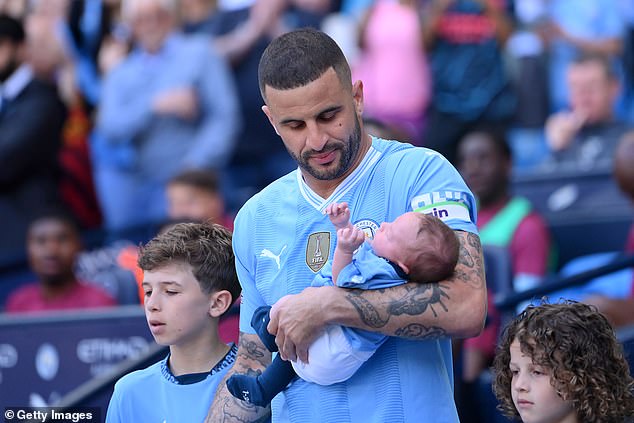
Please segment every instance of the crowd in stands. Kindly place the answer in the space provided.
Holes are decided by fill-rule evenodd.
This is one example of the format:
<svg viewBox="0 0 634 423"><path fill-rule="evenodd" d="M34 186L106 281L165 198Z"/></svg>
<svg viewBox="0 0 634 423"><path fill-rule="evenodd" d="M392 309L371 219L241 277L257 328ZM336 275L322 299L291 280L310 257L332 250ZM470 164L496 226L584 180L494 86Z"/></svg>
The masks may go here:
<svg viewBox="0 0 634 423"><path fill-rule="evenodd" d="M478 200L478 227L482 244L508 248L511 262L513 290L522 291L538 285L560 268L548 222L528 200L512 193L513 180L517 175L601 172L634 201L634 4L633 0L161 0L0 0L0 293L0 313L143 303L142 272L137 265L138 246L177 221L214 222L232 230L234 215L249 197L297 166L264 113L258 78L258 62L269 41L294 28L309 26L323 29L339 42L352 67L353 78L364 81L364 125L369 133L439 150L456 167ZM478 422L477 405L470 404L472 386L492 364L502 325L490 292L487 325L481 336L455 344L459 365L461 418ZM596 294L584 300L597 306L615 326L633 324L634 283L629 297L616 299ZM5 293L3 268L22 268L38 282ZM230 340L236 341L237 318L229 314ZM623 251L634 252L634 225L627 246Z"/></svg>

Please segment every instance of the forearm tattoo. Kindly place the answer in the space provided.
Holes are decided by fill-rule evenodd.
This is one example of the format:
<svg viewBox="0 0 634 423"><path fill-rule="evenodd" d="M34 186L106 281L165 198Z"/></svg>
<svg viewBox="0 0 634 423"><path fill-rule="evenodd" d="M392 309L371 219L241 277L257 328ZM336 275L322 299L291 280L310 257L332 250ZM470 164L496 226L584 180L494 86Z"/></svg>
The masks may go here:
<svg viewBox="0 0 634 423"><path fill-rule="evenodd" d="M434 318L438 318L441 312L449 312L451 301L450 293L452 284L461 282L469 285L474 288L482 288L484 281L484 269L480 253L481 248L478 236L467 232L456 232L460 243L460 251L458 263L453 276L445 281L433 283L410 283L392 288L368 291L353 289L347 291L345 297L355 308L361 321L370 328L378 329L385 328L390 321L391 317L404 315L419 316L430 310ZM427 326L419 323L409 323L403 327L393 329L394 335L414 339L429 339L447 336L447 331L440 326L432 325Z"/></svg>
<svg viewBox="0 0 634 423"><path fill-rule="evenodd" d="M220 383L220 387L216 394L213 405L207 418L206 423L214 423L221 422L225 423L258 422L263 422L268 421L270 413L270 409L255 406L247 402L238 399L232 396L226 388L225 380L231 374L236 373L245 374L249 376L257 376L261 374L263 368L270 364L270 354L264 346L253 340L254 335L245 335L241 333L239 338L238 353L234 366L228 375Z"/></svg>

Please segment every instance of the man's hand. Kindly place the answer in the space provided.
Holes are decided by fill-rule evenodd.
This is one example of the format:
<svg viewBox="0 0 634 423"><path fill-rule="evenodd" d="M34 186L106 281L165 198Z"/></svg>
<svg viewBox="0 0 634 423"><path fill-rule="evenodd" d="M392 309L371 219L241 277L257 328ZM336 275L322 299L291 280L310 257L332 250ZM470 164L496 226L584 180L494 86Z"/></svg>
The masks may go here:
<svg viewBox="0 0 634 423"><path fill-rule="evenodd" d="M554 151L559 151L569 147L572 141L585 122L587 117L579 113L571 112L561 112L552 116L547 120L545 129L547 141L550 147Z"/></svg>
<svg viewBox="0 0 634 423"><path fill-rule="evenodd" d="M157 114L173 115L181 118L185 120L194 120L198 115L198 102L196 94L193 88L186 88L174 89L161 93L155 97L153 104L153 109Z"/></svg>
<svg viewBox="0 0 634 423"><path fill-rule="evenodd" d="M310 287L298 294L285 296L278 300L273 306L270 313L270 322L268 326L268 331L276 336L276 341L281 357L285 360L295 361L299 360L305 363L309 363L308 348L321 332L326 324L325 312L322 308L322 304L327 304L324 298L329 289L338 289L330 287Z"/></svg>
<svg viewBox="0 0 634 423"><path fill-rule="evenodd" d="M327 206L324 213L329 216L331 223L338 229L346 228L353 225L350 224L350 211L347 203L345 201L341 203L332 203Z"/></svg>

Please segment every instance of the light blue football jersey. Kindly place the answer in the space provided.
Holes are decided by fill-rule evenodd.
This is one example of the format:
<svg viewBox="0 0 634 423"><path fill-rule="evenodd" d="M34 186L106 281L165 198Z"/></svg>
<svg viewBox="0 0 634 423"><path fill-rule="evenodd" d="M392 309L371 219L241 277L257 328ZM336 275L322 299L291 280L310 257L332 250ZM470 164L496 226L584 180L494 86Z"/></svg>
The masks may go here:
<svg viewBox="0 0 634 423"><path fill-rule="evenodd" d="M135 371L124 376L116 383L108 408L106 416L106 423L122 423L145 422L168 423L203 422L208 412L215 395L218 385L235 361L238 346L232 345L231 349L225 356L209 373L204 379L187 383L179 382L178 378L174 377L168 367L166 358L142 370Z"/></svg>
<svg viewBox="0 0 634 423"><path fill-rule="evenodd" d="M255 333L249 324L256 307L273 304L284 295L298 293L310 285L315 275L332 256L337 232L324 212L327 204L346 201L351 209L351 221L372 237L382 221L392 221L402 214L413 210L436 215L452 228L476 233L476 204L473 196L456 170L446 159L434 151L397 142L373 138L372 146L357 169L342 182L328 199L321 198L305 184L298 169L279 179L251 198L238 213L235 222L233 240L237 271L243 290L242 294L240 328L244 333ZM453 374L450 339L415 341L390 337L350 380L329 386L321 386L298 379L272 402L273 422L435 422L458 422L453 396Z"/></svg>

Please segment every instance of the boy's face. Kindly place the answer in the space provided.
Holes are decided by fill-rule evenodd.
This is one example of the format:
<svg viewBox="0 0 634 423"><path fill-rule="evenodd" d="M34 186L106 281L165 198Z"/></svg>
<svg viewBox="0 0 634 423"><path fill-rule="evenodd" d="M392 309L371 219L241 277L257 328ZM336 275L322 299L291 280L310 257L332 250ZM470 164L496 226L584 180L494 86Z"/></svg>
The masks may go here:
<svg viewBox="0 0 634 423"><path fill-rule="evenodd" d="M212 294L207 295L203 293L198 282L192 273L190 266L182 263L172 263L152 271L145 271L143 285L145 296L144 306L147 321L156 342L161 345L182 346L195 342L203 335L211 330L210 325L213 321L210 311Z"/></svg>
<svg viewBox="0 0 634 423"><path fill-rule="evenodd" d="M224 211L224 204L220 195L206 191L204 189L182 184L170 184L167 188L168 212L169 217L173 219L189 219L199 222L203 222L210 220L215 223L221 223L220 221Z"/></svg>
<svg viewBox="0 0 634 423"><path fill-rule="evenodd" d="M559 396L550 382L551 378L551 370L535 365L530 357L521 351L520 343L516 340L510 345L510 360L509 367L512 375L511 386L511 393L514 404L524 423L577 423L576 413L569 403L565 401Z"/></svg>
<svg viewBox="0 0 634 423"><path fill-rule="evenodd" d="M383 222L371 242L373 251L378 255L388 259L396 263L403 262L409 262L409 258L406 253L411 249L409 247L416 244L418 231L420 224L419 217L413 211L402 215L392 222Z"/></svg>
<svg viewBox="0 0 634 423"><path fill-rule="evenodd" d="M61 220L52 218L36 221L29 229L27 237L27 249L29 262L32 270L45 283L62 282L73 276L73 269L76 258L81 248L81 244L78 235L72 226Z"/></svg>

